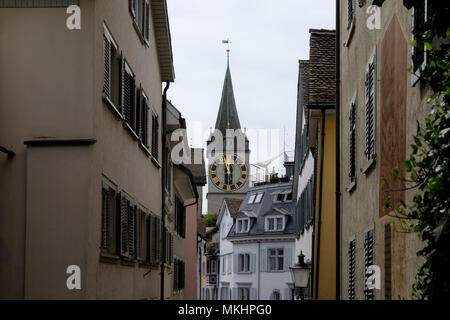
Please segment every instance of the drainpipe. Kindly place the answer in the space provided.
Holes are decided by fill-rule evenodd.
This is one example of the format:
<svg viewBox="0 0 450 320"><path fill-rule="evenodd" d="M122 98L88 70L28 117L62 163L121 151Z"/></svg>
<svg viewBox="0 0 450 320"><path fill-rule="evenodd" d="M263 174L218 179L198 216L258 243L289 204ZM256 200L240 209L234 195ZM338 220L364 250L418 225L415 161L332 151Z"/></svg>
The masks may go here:
<svg viewBox="0 0 450 320"><path fill-rule="evenodd" d="M166 253L166 241L164 241L165 237L165 188L167 155L166 150L166 129L167 125L166 120L167 98L167 92L171 83L167 82L163 92L162 107L162 164L161 185L162 189L161 194L161 221L162 219L161 230L162 239L161 248L161 263L160 270L161 274L160 293L160 300L165 300L164 291L164 278Z"/></svg>
<svg viewBox="0 0 450 320"><path fill-rule="evenodd" d="M260 300L260 280L261 266L260 249L261 241L258 241L258 262L257 260L258 266L258 300Z"/></svg>
<svg viewBox="0 0 450 320"><path fill-rule="evenodd" d="M320 265L319 266L320 259L320 247L321 233L322 211L322 201L323 179L323 167L324 155L325 125L325 116L326 108L322 108L322 121L321 132L320 165L319 188L319 201L318 208L317 241L317 245L316 266L317 266L315 274L315 299L318 300L319 280L319 275Z"/></svg>
<svg viewBox="0 0 450 320"><path fill-rule="evenodd" d="M341 227L340 223L341 215L340 199L341 195L340 190L340 184L341 180L340 171L340 0L336 0L336 54L336 95L335 100L336 108L335 106L336 131L335 135L336 141L336 158L335 162L336 168L336 235L336 300L340 300L340 296L341 292L340 288L341 284L340 278L341 268L340 252L341 242Z"/></svg>

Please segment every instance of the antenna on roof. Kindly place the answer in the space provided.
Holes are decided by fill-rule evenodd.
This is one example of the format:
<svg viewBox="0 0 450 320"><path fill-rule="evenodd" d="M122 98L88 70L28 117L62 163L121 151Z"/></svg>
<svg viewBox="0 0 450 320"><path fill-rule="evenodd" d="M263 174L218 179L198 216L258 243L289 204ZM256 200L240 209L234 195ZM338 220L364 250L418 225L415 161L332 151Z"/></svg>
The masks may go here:
<svg viewBox="0 0 450 320"><path fill-rule="evenodd" d="M229 65L229 58L230 46L231 42L228 37L226 40L222 40L222 44L227 44L227 51L226 49L227 55L227 68Z"/></svg>

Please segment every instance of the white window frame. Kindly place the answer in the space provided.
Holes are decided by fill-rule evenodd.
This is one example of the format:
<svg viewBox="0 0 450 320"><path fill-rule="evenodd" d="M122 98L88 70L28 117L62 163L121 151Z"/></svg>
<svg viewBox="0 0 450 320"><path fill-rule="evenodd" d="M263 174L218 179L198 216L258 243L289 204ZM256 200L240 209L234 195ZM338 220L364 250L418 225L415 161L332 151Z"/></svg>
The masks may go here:
<svg viewBox="0 0 450 320"><path fill-rule="evenodd" d="M251 257L250 253L239 253L237 257L238 257L238 273L249 273L251 269ZM244 263L242 265L241 263L241 256L243 256L244 257L242 262Z"/></svg>
<svg viewBox="0 0 450 320"><path fill-rule="evenodd" d="M247 233L249 230L250 223L249 218L238 218L236 222L236 233ZM247 223L247 227L244 231L244 227L246 221Z"/></svg>
<svg viewBox="0 0 450 320"><path fill-rule="evenodd" d="M265 222L265 231L268 232L272 232L283 231L285 228L285 218L286 217L277 215L278 216L272 216L266 217ZM282 227L280 230L277 226L277 223L278 219L282 219ZM272 229L269 228L270 222L269 220L273 220L273 224L274 228Z"/></svg>
<svg viewBox="0 0 450 320"><path fill-rule="evenodd" d="M255 199L253 203L256 204L262 203L261 202L261 201L263 197L264 193L262 191L261 193L257 193Z"/></svg>
<svg viewBox="0 0 450 320"><path fill-rule="evenodd" d="M285 248L268 248L267 254L268 264L268 271L271 272L277 272L284 271L286 266L285 267L286 259L286 252ZM280 269L279 262L279 258L283 258L283 268ZM275 268L273 269L271 264L270 262L272 258L275 259ZM275 249L275 255L271 255L270 252ZM283 253L281 256L279 253L280 249L281 251L282 249Z"/></svg>

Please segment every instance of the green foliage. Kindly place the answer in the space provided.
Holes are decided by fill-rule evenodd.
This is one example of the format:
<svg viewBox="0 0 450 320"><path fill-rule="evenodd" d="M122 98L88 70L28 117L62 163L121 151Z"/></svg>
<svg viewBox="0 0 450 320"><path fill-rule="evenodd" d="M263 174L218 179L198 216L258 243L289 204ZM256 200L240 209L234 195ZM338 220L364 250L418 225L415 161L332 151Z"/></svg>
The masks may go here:
<svg viewBox="0 0 450 320"><path fill-rule="evenodd" d="M439 13L435 13L425 27L422 38L412 43L412 47L424 45L427 49L427 65L421 73L421 81L431 87L432 93L428 101L431 109L422 126L417 122L417 134L413 137L414 142L411 146L411 156L403 163L409 180L399 177L398 165L391 172L396 179L403 179L408 185L407 189L413 189L417 191L409 206L404 205L394 208L390 208L391 204L389 198L383 210L392 209L403 227L412 233L417 233L424 242L424 248L417 252L417 256L424 258L424 262L419 268L413 288L412 297L420 299L450 299L450 252L449 248L450 240L450 94L449 72L450 32L448 20L443 20ZM386 186L386 179L382 179L381 185Z"/></svg>
<svg viewBox="0 0 450 320"><path fill-rule="evenodd" d="M203 219L205 223L206 227L215 227L216 223L218 217L217 214L215 214L209 213L205 215L204 214Z"/></svg>

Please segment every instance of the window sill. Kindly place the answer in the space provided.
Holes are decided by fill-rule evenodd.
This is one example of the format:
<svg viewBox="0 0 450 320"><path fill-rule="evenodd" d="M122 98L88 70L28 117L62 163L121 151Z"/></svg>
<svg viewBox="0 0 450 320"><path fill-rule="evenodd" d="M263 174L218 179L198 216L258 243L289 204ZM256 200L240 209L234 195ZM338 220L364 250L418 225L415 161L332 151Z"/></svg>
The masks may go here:
<svg viewBox="0 0 450 320"><path fill-rule="evenodd" d="M101 252L100 255L100 262L105 263L114 264L118 264L120 260L120 257L116 255L107 253L105 252Z"/></svg>
<svg viewBox="0 0 450 320"><path fill-rule="evenodd" d="M111 108L115 115L118 119L119 120L123 120L123 115L121 113L110 99L103 93L102 92L102 97L104 102Z"/></svg>
<svg viewBox="0 0 450 320"><path fill-rule="evenodd" d="M351 182L349 184L346 189L347 192L352 193L356 187L357 183L356 185L356 178L353 178L355 179Z"/></svg>
<svg viewBox="0 0 450 320"><path fill-rule="evenodd" d="M156 166L159 168L161 168L161 165L156 158L152 155L151 154L151 159L152 161L155 165Z"/></svg>
<svg viewBox="0 0 450 320"><path fill-rule="evenodd" d="M146 156L149 156L150 158L151 154L151 153L147 146L145 146L142 142L141 140L139 143L140 148L148 155Z"/></svg>
<svg viewBox="0 0 450 320"><path fill-rule="evenodd" d="M361 170L362 173L367 176L373 168L375 166L376 160L376 156L377 155L373 154L370 160L366 160L364 167Z"/></svg>
<svg viewBox="0 0 450 320"><path fill-rule="evenodd" d="M348 33L346 41L344 42L344 46L349 48L351 40L352 39L355 27L355 19L354 17L351 25L349 29L347 29L348 31Z"/></svg>
<svg viewBox="0 0 450 320"><path fill-rule="evenodd" d="M136 263L136 261L125 257L121 259L121 265L127 266L134 267Z"/></svg>
<svg viewBox="0 0 450 320"><path fill-rule="evenodd" d="M140 140L139 136L137 135L133 129L125 120L124 118L123 126L127 128L127 132L128 130L129 132L136 140Z"/></svg>

